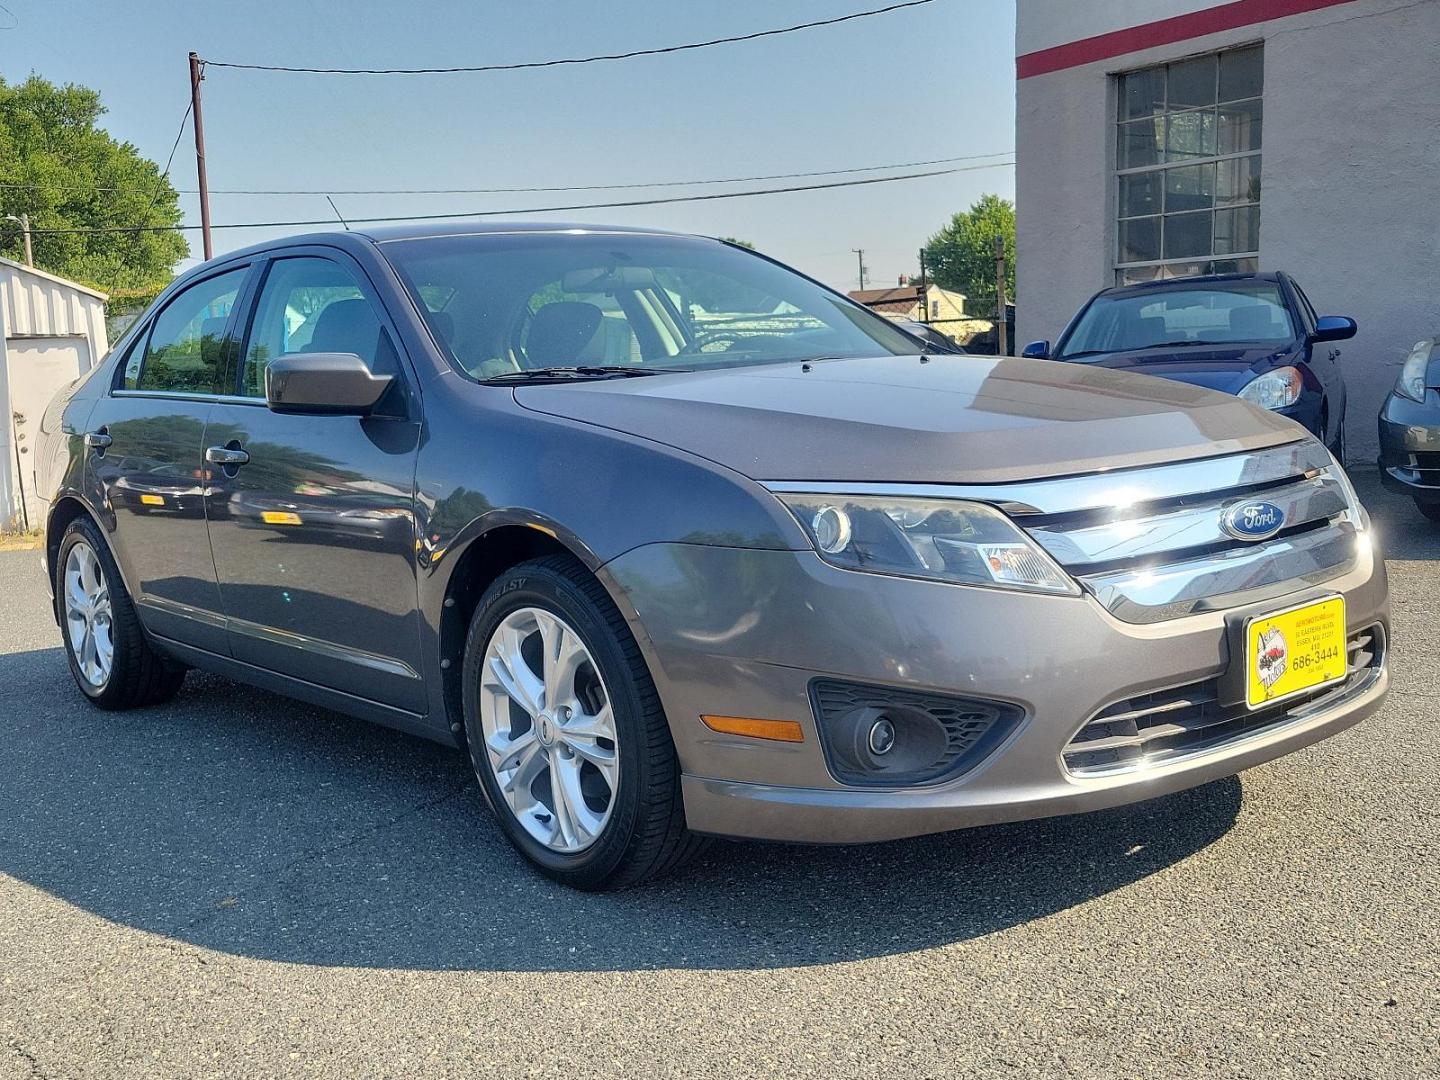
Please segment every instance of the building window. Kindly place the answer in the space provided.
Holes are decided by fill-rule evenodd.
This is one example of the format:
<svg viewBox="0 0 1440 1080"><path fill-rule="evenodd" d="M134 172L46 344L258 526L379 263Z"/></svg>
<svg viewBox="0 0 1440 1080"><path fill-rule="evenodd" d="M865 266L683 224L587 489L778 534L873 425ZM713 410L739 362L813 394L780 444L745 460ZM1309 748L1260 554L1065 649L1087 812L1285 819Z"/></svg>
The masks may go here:
<svg viewBox="0 0 1440 1080"><path fill-rule="evenodd" d="M1119 284L1195 274L1257 270L1260 203L1263 70L1263 46L1252 46L1202 56L1125 74L1118 78L1118 135L1116 145L1118 212L1116 276Z"/></svg>

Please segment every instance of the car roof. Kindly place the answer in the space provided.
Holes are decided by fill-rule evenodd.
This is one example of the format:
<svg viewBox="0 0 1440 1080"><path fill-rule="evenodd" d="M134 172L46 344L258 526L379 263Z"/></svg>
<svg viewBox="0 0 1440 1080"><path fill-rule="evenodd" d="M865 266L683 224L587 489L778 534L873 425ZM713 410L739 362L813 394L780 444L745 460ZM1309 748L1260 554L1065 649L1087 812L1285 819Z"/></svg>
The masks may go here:
<svg viewBox="0 0 1440 1080"><path fill-rule="evenodd" d="M452 220L382 225L363 228L357 231L379 243L443 236L513 233L551 234L556 233L622 233L693 237L689 234L645 227L562 222L507 221L459 219Z"/></svg>
<svg viewBox="0 0 1440 1080"><path fill-rule="evenodd" d="M1235 273L1200 275L1172 278L1109 288L1101 291L1096 295L1105 297L1138 295L1172 289L1184 289L1207 285L1219 285L1248 282L1260 282L1277 283L1285 276L1280 272L1239 272Z"/></svg>
<svg viewBox="0 0 1440 1080"><path fill-rule="evenodd" d="M625 234L670 237L677 239L723 241L694 234L644 227L564 222L502 221L467 219L382 225L345 230L327 230L274 238L221 254L178 275L175 282L192 280L233 261L247 259L287 248L311 245L335 246L345 249L364 242L382 244L406 240L455 236L495 234Z"/></svg>

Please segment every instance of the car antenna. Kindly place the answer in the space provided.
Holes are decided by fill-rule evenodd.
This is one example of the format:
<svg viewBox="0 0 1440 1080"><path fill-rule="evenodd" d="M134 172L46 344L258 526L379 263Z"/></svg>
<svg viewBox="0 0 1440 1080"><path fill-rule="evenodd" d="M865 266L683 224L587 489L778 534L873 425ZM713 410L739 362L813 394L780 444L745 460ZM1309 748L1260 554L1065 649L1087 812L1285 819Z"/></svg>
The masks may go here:
<svg viewBox="0 0 1440 1080"><path fill-rule="evenodd" d="M339 211L331 196L327 194L326 197L337 218L344 227L346 231L350 231L350 227Z"/></svg>

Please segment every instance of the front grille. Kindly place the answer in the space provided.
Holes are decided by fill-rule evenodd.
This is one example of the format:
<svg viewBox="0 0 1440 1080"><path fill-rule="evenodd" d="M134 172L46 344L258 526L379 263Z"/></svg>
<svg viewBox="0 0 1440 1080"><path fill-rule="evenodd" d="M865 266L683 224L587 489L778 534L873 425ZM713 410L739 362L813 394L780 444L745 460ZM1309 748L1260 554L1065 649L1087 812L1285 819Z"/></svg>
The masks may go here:
<svg viewBox="0 0 1440 1080"><path fill-rule="evenodd" d="M1114 703L1093 717L1069 743L1062 754L1067 770L1076 775L1094 775L1152 767L1181 757L1207 752L1256 735L1329 706L1369 685L1384 664L1384 628L1377 624L1350 636L1347 644L1348 660L1346 681L1252 712L1242 704L1224 704L1219 701L1220 679L1216 677L1182 687L1150 693Z"/></svg>
<svg viewBox="0 0 1440 1080"><path fill-rule="evenodd" d="M1415 482L1425 486L1440 486L1440 452L1427 451L1409 453L1409 467L1415 475Z"/></svg>
<svg viewBox="0 0 1440 1080"><path fill-rule="evenodd" d="M1031 504L1007 508L1016 522L1108 610L1124 621L1143 624L1272 598L1335 578L1355 564L1360 522L1328 454L1316 441L1306 442L1249 454L1030 485L1036 492ZM1258 542L1233 535L1223 525L1228 510L1251 499L1276 505L1284 515L1284 527L1275 535Z"/></svg>

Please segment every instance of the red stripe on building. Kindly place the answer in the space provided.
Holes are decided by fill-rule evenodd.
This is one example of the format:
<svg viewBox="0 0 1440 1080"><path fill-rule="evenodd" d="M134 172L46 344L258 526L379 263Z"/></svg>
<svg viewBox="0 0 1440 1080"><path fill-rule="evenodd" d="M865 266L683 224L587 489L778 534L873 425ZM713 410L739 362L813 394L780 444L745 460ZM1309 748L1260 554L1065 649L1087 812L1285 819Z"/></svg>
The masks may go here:
<svg viewBox="0 0 1440 1080"><path fill-rule="evenodd" d="M1351 2L1355 0L1235 0L1212 8L1122 29L1023 55L1017 58L1017 76L1021 79L1074 67L1142 50Z"/></svg>

